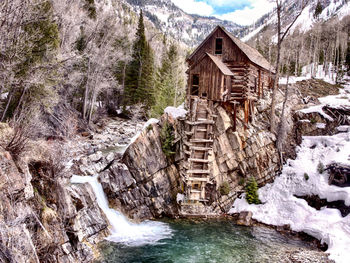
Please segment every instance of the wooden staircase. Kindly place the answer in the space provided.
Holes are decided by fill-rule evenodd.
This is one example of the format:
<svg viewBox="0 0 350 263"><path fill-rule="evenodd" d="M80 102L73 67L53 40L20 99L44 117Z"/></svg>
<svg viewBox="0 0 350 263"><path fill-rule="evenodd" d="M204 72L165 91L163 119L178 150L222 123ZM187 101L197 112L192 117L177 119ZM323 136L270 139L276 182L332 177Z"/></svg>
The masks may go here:
<svg viewBox="0 0 350 263"><path fill-rule="evenodd" d="M185 185L185 194L186 198L185 203L189 204L194 203L202 202L206 201L205 196L205 185L210 182L211 172L209 168L210 164L208 156L212 154L213 144L213 128L215 115L213 115L213 102L205 99L201 99L198 97L190 97L190 107L191 113L189 118L186 122L186 138L184 142L185 150L185 161L183 177Z"/></svg>

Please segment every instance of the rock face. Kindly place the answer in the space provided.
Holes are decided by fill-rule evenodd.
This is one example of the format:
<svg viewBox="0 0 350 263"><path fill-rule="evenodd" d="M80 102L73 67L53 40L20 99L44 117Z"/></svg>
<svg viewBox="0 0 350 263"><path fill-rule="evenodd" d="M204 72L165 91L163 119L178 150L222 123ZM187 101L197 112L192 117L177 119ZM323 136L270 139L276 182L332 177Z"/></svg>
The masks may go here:
<svg viewBox="0 0 350 263"><path fill-rule="evenodd" d="M243 124L238 121L236 131L233 131L232 121L228 113L219 105L216 110L218 116L215 124L216 130L214 133L214 144L212 160L213 162L212 167L213 175L216 180L216 196L215 201L211 204L214 209L218 211L226 212L236 197L243 189L245 183L249 177L254 176L260 186L273 180L275 174L279 167L279 158L275 143L276 138L274 134L269 132L258 120L256 120L248 124L248 127L244 128ZM225 195L221 194L219 189L225 182L229 184L230 188L229 194ZM260 114L266 114L266 111ZM238 119L243 119L243 115L242 117Z"/></svg>
<svg viewBox="0 0 350 263"><path fill-rule="evenodd" d="M107 224L104 216L97 205L93 191L89 185L69 185L69 179L60 174L52 173L50 164L42 161L34 161L28 164L23 162L16 165L10 154L0 147L0 248L0 262L88 262L93 260L97 255L93 248L100 240L108 234Z"/></svg>
<svg viewBox="0 0 350 263"><path fill-rule="evenodd" d="M178 170L175 163L167 158L163 153L160 138L161 127L157 124L149 124L152 125L145 129L134 143L129 146L123 156L122 163L114 162L112 166L100 174L100 180L109 200L115 207L120 209L131 218L139 220L167 216L173 216L177 214L176 195L178 191L180 178Z"/></svg>
<svg viewBox="0 0 350 263"><path fill-rule="evenodd" d="M205 205L187 206L176 203L176 195L184 193L183 177L185 162L183 157L184 125L184 119L174 119L170 116L163 116L159 124L153 124L145 129L133 144L129 146L125 152L121 161L116 160L110 167L100 174L100 180L111 204L134 219L142 219L155 218L163 216L170 216L174 217L188 215L217 216L228 211L234 200L243 190L245 182L251 176L255 177L259 185L263 185L273 179L276 172L279 168L280 161L275 145L275 135L267 131L262 119L267 117L268 108L261 105L261 115L245 128L241 122L237 122L237 130L233 132L233 122L228 112L221 105L215 105L215 112L216 118L214 133L213 153L210 158L210 171L215 180L213 184L208 184L205 190L208 201ZM162 150L161 131L166 121L174 127L176 155L171 158L166 157ZM223 193L220 189L223 184L228 185L228 193ZM241 120L244 116L239 116Z"/></svg>

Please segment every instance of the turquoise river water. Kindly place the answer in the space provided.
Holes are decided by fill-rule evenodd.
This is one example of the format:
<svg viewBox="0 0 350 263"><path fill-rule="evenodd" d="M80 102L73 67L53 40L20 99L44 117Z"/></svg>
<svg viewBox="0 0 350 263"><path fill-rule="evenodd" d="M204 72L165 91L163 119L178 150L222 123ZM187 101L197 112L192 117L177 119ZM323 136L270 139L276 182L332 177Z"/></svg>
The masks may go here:
<svg viewBox="0 0 350 263"><path fill-rule="evenodd" d="M288 253L302 249L310 249L306 243L286 237L271 229L259 227L246 227L238 226L229 221L210 220L206 221L180 220L170 220L165 223L168 223L173 231L172 237L163 239L152 245L134 246L130 246L106 241L101 244L101 251L104 258L99 262L108 263L215 263L226 263L283 262L282 259Z"/></svg>

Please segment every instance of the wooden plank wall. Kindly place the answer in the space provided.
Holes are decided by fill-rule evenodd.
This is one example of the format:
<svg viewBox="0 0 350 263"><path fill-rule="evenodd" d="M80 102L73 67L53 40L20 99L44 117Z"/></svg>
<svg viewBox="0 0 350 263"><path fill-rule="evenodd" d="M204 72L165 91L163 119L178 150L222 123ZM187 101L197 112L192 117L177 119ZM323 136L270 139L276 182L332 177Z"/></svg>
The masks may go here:
<svg viewBox="0 0 350 263"><path fill-rule="evenodd" d="M202 94L205 93L207 94L207 99L217 101L221 100L221 93L223 89L223 80L224 76L212 60L207 56L205 58L191 69L190 70L190 75L189 79L192 80L192 74L199 74L199 86L200 84L199 96L202 97ZM189 90L191 89L191 85L189 85Z"/></svg>
<svg viewBox="0 0 350 263"><path fill-rule="evenodd" d="M193 65L193 64L201 58L205 53L209 53L210 54L215 55L215 39L218 38L223 38L223 54L219 56L221 56L223 62L229 62L227 61L238 62L248 62L246 55L243 53L221 29L218 29L203 45L197 52L189 61L189 66Z"/></svg>

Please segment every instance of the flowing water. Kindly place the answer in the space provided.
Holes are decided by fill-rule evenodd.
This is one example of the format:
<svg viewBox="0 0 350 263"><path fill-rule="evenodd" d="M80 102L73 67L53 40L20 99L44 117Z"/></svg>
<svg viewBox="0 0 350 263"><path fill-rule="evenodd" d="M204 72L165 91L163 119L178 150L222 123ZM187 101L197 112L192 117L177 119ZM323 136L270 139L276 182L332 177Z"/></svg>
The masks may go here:
<svg viewBox="0 0 350 263"><path fill-rule="evenodd" d="M71 179L71 183L88 183L91 185L94 192L99 206L106 216L111 226L111 235L107 239L107 240L124 244L130 246L139 246L147 244L153 244L162 239L172 236L172 231L168 224L154 221L145 221L139 224L131 222L121 213L113 209L109 208L107 200L102 187L98 180L97 176L79 176L73 175Z"/></svg>
<svg viewBox="0 0 350 263"><path fill-rule="evenodd" d="M300 241L291 240L270 229L264 228L250 228L237 226L230 221L215 220L203 221L183 220L151 221L145 221L139 224L131 222L121 213L109 207L102 187L98 180L98 176L72 176L71 183L89 183L92 187L97 199L98 204L108 219L111 226L111 234L101 245L102 258L100 262L111 263L196 263L216 262L220 263L247 262L284 262L281 258L287 252L294 251L307 246Z"/></svg>
<svg viewBox="0 0 350 263"><path fill-rule="evenodd" d="M100 262L109 263L198 263L214 262L221 263L238 263L285 262L286 253L298 250L306 245L300 241L290 239L279 234L273 230L265 228L250 228L238 226L229 221L202 221L177 220L167 222L173 231L173 236L159 241L155 244L151 244L134 247L119 243L104 242L101 247L103 258Z"/></svg>

